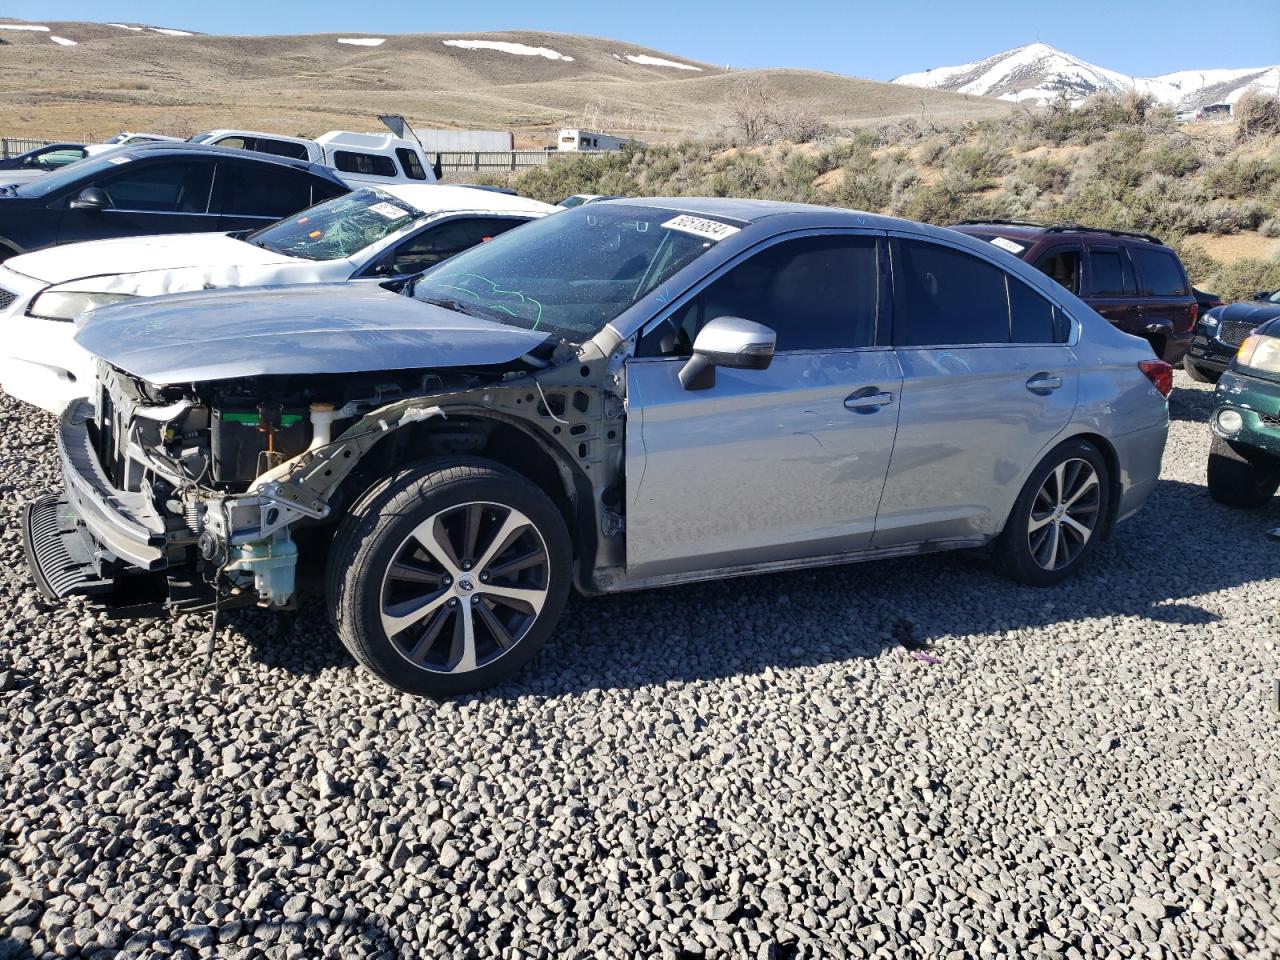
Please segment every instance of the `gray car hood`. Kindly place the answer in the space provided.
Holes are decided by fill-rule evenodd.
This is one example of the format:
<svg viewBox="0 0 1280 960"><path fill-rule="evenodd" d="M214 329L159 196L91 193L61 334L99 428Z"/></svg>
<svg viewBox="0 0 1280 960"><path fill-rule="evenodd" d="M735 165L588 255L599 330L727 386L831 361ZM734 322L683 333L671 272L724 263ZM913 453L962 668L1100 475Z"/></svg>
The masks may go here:
<svg viewBox="0 0 1280 960"><path fill-rule="evenodd" d="M267 375L376 372L384 370L504 364L515 360L547 340L547 334L479 319L389 292L374 284L338 283L201 292L135 300L97 309L84 320L74 339L92 354L148 382L164 385Z"/></svg>

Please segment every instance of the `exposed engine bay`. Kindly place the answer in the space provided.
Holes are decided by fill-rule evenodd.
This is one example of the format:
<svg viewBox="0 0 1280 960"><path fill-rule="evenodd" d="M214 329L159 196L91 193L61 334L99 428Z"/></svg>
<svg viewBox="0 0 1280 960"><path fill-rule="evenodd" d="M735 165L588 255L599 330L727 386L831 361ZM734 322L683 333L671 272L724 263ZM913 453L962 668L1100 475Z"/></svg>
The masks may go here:
<svg viewBox="0 0 1280 960"><path fill-rule="evenodd" d="M576 358L535 378L537 360L530 358L508 367L334 375L266 376L160 388L99 361L97 391L85 424L86 440L111 489L124 492L133 514L162 545L163 560L142 565L132 556L122 572L192 570L190 591L175 590L171 574L165 604L174 609L201 609L210 595L280 610L296 606L299 540L311 532L324 543L349 499L399 465L432 456L480 454L499 445L509 453L527 444L530 462L537 446L555 447L556 476L543 479L561 486L570 501L605 519L591 524L601 542L621 535L621 518L614 511L622 460L622 430L604 430L603 420L622 418L623 400L592 387L603 359L587 367ZM570 390L554 382L563 377L578 381ZM621 542L609 564L621 563ZM405 429L430 422L430 429Z"/></svg>

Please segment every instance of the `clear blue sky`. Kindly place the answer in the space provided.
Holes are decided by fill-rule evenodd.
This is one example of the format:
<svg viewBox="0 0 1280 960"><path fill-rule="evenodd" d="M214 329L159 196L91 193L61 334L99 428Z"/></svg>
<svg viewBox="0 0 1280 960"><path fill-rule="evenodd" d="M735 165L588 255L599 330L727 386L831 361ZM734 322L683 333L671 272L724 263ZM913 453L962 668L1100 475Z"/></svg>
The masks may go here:
<svg viewBox="0 0 1280 960"><path fill-rule="evenodd" d="M517 28L589 34L624 40L705 61L739 67L786 66L822 69L878 79L928 67L965 62L1038 39L1105 67L1134 75L1150 75L1186 69L1280 64L1280 0L958 0L553 0L483 0L471 3L442 0L381 0L371 3L342 0L226 0L191 5L164 0L5 0L0 15L27 19L127 21L229 34L331 32L394 33L419 32L470 32Z"/></svg>

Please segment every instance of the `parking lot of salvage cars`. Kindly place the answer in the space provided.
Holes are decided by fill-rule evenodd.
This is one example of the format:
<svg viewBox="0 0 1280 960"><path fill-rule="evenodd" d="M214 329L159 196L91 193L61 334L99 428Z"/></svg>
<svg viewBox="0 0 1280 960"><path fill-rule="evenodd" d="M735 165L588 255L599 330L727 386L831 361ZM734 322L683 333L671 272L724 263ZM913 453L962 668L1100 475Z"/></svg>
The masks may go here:
<svg viewBox="0 0 1280 960"><path fill-rule="evenodd" d="M629 955L820 956L1135 955L1258 957L1280 952L1279 717L1268 707L1280 636L1277 511L1237 512L1211 502L1204 488L1211 390L1178 374L1161 481L1150 501L1076 578L1043 591L1018 586L959 556L842 567L571 602L562 629L516 679L481 695L442 704L393 693L344 654L318 604L286 624L259 612L234 613L216 638L211 672L201 672L207 615L111 624L82 606L42 600L23 564L19 517L26 502L57 483L52 419L0 399L0 490L3 496L0 784L0 955L147 946L194 955L368 956L417 951L555 956Z"/></svg>

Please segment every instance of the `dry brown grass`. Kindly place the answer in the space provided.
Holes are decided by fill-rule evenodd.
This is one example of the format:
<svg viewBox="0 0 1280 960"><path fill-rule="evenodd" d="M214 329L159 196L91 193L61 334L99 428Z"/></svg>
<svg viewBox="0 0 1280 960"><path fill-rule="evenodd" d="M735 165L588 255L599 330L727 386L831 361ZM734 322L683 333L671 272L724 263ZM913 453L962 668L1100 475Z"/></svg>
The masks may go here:
<svg viewBox="0 0 1280 960"><path fill-rule="evenodd" d="M12 43L0 48L0 132L10 136L100 138L126 128L183 134L225 125L313 135L332 128L375 129L377 112L402 112L420 127L515 129L521 146L542 147L549 131L561 126L589 126L659 142L718 134L724 121L724 103L734 82L746 74L609 39L533 32L391 35L377 48L339 45L338 34L266 37L174 36L129 32L99 24L42 22L55 34L77 40L78 47L56 47L44 33L6 32ZM1013 108L1001 102L803 70L752 71L784 100L808 105L822 121L836 129L923 116L937 122L1004 116ZM445 47L441 40L468 36L545 46L575 59L571 62ZM647 54L699 66L702 72L638 65L619 58L628 54Z"/></svg>

